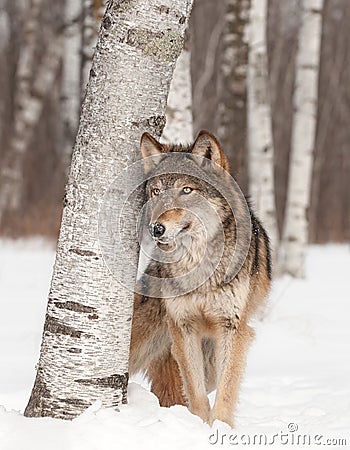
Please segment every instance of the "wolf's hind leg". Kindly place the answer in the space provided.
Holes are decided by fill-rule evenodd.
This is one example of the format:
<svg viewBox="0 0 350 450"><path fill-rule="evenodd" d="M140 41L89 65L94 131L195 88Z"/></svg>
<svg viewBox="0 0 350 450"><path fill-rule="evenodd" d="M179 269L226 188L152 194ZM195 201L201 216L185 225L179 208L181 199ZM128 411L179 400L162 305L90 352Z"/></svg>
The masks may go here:
<svg viewBox="0 0 350 450"><path fill-rule="evenodd" d="M181 405L186 405L185 399L183 393L183 386L178 366L169 349L169 351L165 352L162 356L152 362L147 371L147 375L151 382L151 390L158 398L161 406L168 407L176 404Z"/></svg>

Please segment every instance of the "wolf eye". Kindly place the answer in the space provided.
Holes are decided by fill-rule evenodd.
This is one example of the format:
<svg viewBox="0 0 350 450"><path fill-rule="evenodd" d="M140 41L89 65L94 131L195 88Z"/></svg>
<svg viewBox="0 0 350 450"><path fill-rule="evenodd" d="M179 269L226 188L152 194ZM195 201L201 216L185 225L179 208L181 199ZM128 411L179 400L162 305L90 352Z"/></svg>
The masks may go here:
<svg viewBox="0 0 350 450"><path fill-rule="evenodd" d="M157 196L158 195L160 194L160 189L159 188L156 188L152 189L152 194Z"/></svg>
<svg viewBox="0 0 350 450"><path fill-rule="evenodd" d="M188 186L184 187L182 190L182 193L187 194L189 194L194 190L190 187L186 187Z"/></svg>

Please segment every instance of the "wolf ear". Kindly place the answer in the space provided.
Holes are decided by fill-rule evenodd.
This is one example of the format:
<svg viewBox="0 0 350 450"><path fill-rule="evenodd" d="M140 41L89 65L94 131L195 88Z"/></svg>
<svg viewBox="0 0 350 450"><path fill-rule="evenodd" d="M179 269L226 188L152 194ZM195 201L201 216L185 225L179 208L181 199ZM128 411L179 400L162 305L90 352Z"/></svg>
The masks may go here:
<svg viewBox="0 0 350 450"><path fill-rule="evenodd" d="M216 138L209 132L205 130L199 132L192 149L192 154L196 154L206 158L212 161L222 167L229 173L229 164L227 159Z"/></svg>
<svg viewBox="0 0 350 450"><path fill-rule="evenodd" d="M164 153L164 149L160 143L148 133L146 131L142 136L140 146L142 157L144 160L144 167L145 173L147 173L156 167L161 157Z"/></svg>

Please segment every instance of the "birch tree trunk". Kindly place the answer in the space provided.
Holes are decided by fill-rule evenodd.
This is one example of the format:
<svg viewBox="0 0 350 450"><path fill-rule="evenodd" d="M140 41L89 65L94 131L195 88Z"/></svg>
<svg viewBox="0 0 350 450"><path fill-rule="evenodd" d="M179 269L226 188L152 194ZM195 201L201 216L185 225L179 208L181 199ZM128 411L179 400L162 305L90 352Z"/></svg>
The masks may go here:
<svg viewBox="0 0 350 450"><path fill-rule="evenodd" d="M62 82L62 105L63 127L64 153L65 167L68 167L71 156L75 136L78 128L79 116L81 101L81 64L82 54L81 50L82 38L82 20L83 10L81 1L71 1L67 0L65 4L64 39L63 79Z"/></svg>
<svg viewBox="0 0 350 450"><path fill-rule="evenodd" d="M283 234L289 165L291 145L292 123L294 112L293 97L295 85L295 69L298 35L300 27L300 19L299 0L268 0L267 37L270 96L274 150L275 182L275 196L278 228L280 240Z"/></svg>
<svg viewBox="0 0 350 450"><path fill-rule="evenodd" d="M71 169L66 191L65 202L54 270L49 297L40 357L35 383L25 412L25 416L49 416L72 419L99 398L104 407L115 407L126 400L129 345L133 299L133 293L117 281L122 272L134 281L136 273L131 264L120 261L118 267L119 273L112 275L104 262L98 239L98 211L102 204L104 195L118 173L140 158L138 144L144 130L160 136L165 121L164 116L169 87L176 60L182 50L184 33L192 4L192 0L135 0L131 2L110 1L105 12L93 61L87 92L82 108L79 129L73 154ZM140 205L136 203L125 218L127 230L125 246L130 246L131 259L137 263L136 218ZM128 186L120 184L116 196L129 195Z"/></svg>
<svg viewBox="0 0 350 450"><path fill-rule="evenodd" d="M222 38L222 57L218 90L219 102L217 118L218 122L217 128L220 141L227 154L233 174L242 188L243 192L247 192L248 165L247 150L247 78L248 56L248 29L251 0L226 0L226 6L225 25Z"/></svg>
<svg viewBox="0 0 350 450"><path fill-rule="evenodd" d="M310 201L311 180L315 139L320 51L323 0L303 0L302 5L301 26L299 34L296 67L296 82L294 98L294 106L295 110L292 134L292 143L289 174L284 237L284 270L297 278L304 276L305 248L308 242L308 219L307 215Z"/></svg>
<svg viewBox="0 0 350 450"><path fill-rule="evenodd" d="M276 253L278 245L278 239L274 185L274 153L272 131L271 111L268 84L266 30L267 0L251 0L251 7L249 33L248 92L248 138L249 160L249 193L258 214L268 232L272 246L273 260L276 261Z"/></svg>
<svg viewBox="0 0 350 450"><path fill-rule="evenodd" d="M190 50L185 45L177 61L174 72L173 78L171 82L169 95L167 104L166 117L166 124L163 131L162 138L162 143L189 143L193 141L192 99L192 95L190 69Z"/></svg>

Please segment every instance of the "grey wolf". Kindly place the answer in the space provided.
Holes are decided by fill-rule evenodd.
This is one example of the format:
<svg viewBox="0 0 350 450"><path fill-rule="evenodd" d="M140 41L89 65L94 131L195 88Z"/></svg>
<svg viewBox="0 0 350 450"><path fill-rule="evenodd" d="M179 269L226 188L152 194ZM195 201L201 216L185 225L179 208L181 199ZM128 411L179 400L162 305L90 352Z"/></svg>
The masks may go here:
<svg viewBox="0 0 350 450"><path fill-rule="evenodd" d="M232 259L240 256L236 246L242 206L238 202L234 212L215 185L190 174L203 164L198 157L214 165L208 169L214 177L215 167L224 172L215 178L220 179L235 200L236 193L230 181L228 161L216 138L207 131L201 131L192 145L163 145L146 132L141 138L141 151L148 179L145 187L150 206L146 224L152 240L165 253L184 247L182 257L167 264L153 259L146 270L148 274L171 282L171 289L167 295L157 295L150 282L150 295L135 294L129 366L130 374L143 370L150 380L152 392L158 397L161 406L187 405L190 411L211 425L216 418L234 427L233 417L246 360L247 351L254 336L254 331L248 323L252 317L264 304L270 288L271 272L269 241L265 230L248 206L250 221L243 226L243 234L252 237L247 243L247 251L237 273L227 281L226 273ZM181 174L181 163L175 169L170 156L176 154L185 156L186 174ZM210 267L219 247L221 247L219 262L197 283L197 278ZM214 407L210 408L207 393L217 389ZM200 261L204 261L199 272L194 270Z"/></svg>

